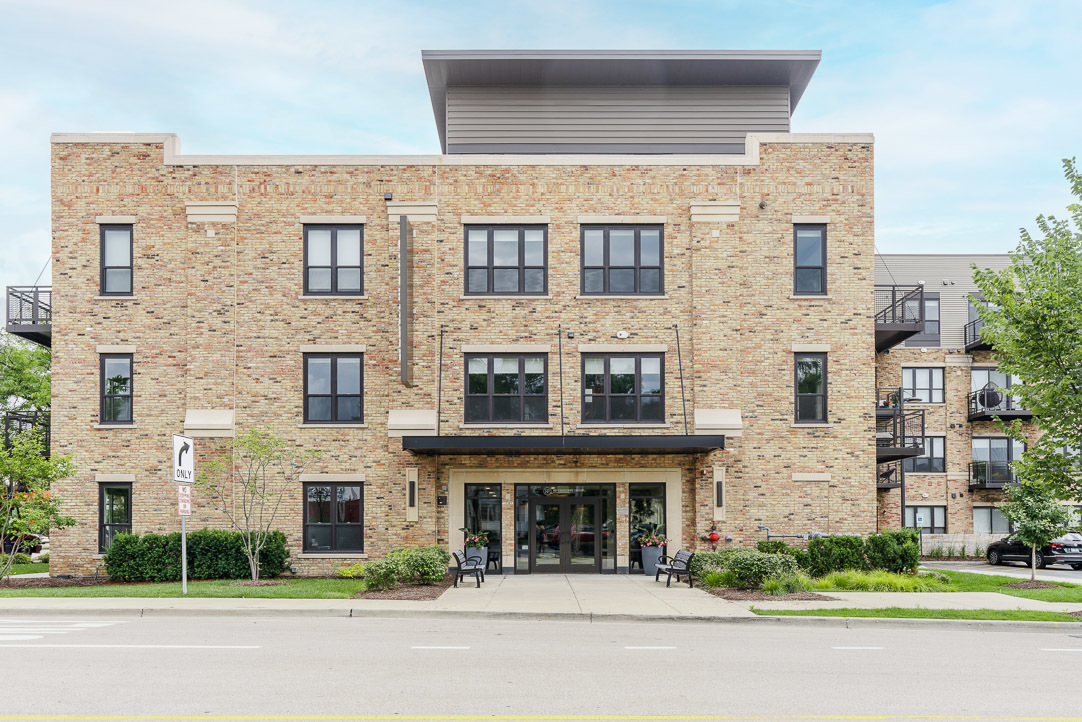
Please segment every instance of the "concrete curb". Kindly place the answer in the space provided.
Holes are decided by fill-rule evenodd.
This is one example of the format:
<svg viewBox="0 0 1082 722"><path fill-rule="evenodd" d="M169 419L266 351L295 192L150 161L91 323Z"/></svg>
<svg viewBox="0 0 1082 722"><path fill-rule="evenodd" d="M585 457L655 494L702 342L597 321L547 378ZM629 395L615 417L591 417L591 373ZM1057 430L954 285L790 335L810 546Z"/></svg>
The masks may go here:
<svg viewBox="0 0 1082 722"><path fill-rule="evenodd" d="M571 612L502 612L318 607L314 608L274 607L248 608L232 607L189 609L175 607L62 609L52 608L5 608L0 604L0 616L79 616L83 615L141 617L147 616L180 617L223 616L254 617L316 616L379 619L399 618L551 622L724 624L851 629L886 628L1018 632L1082 632L1082 622L1039 622L1027 621L798 616L733 616L602 614Z"/></svg>

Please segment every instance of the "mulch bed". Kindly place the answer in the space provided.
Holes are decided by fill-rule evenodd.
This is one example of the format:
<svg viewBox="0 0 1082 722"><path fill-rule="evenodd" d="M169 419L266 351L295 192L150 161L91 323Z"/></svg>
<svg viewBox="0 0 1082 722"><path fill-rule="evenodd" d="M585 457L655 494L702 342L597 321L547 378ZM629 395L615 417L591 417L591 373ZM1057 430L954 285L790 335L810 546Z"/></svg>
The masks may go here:
<svg viewBox="0 0 1082 722"><path fill-rule="evenodd" d="M108 584L108 578L100 578L86 577L66 579L66 578L50 577L46 578L28 578L24 579L14 578L6 578L0 581L0 589L14 589L81 586L92 586Z"/></svg>
<svg viewBox="0 0 1082 722"><path fill-rule="evenodd" d="M240 587L276 586L284 586L290 583L286 581L266 580L258 580L256 581L248 580L232 582L229 586Z"/></svg>
<svg viewBox="0 0 1082 722"><path fill-rule="evenodd" d="M1027 580L1001 585L1004 587L1018 589L1052 589L1059 588L1059 585L1039 580Z"/></svg>
<svg viewBox="0 0 1082 722"><path fill-rule="evenodd" d="M410 584L401 584L396 589L383 591L379 590L366 590L355 594L353 598L362 599L385 600L426 601L436 599L442 595L453 583L453 574L448 574L443 581L432 585Z"/></svg>
<svg viewBox="0 0 1082 722"><path fill-rule="evenodd" d="M758 590L748 590L736 588L720 587L702 587L705 591L721 598L732 601L836 601L836 598L812 592L799 592L777 596L766 594Z"/></svg>
<svg viewBox="0 0 1082 722"><path fill-rule="evenodd" d="M1077 617L1082 618L1082 610L1078 611L1070 612L1067 613L1068 615Z"/></svg>

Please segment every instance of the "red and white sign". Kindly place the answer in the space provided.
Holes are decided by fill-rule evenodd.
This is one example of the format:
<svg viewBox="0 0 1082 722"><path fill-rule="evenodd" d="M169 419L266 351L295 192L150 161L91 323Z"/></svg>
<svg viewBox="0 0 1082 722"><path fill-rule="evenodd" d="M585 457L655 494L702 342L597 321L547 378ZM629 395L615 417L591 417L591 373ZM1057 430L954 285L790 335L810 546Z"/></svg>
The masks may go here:
<svg viewBox="0 0 1082 722"><path fill-rule="evenodd" d="M177 486L178 496L178 512L179 516L187 517L191 516L191 485L181 484Z"/></svg>

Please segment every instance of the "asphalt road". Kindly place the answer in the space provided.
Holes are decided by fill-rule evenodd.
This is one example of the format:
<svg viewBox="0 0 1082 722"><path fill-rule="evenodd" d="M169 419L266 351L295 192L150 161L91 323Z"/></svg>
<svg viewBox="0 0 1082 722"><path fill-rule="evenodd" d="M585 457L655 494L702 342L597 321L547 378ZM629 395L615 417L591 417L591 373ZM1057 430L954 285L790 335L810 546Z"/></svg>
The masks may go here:
<svg viewBox="0 0 1082 722"><path fill-rule="evenodd" d="M339 714L364 718L531 715L534 720L574 714L581 720L613 715L704 716L728 719L890 719L1013 718L1082 718L1076 671L1082 661L1082 633L818 628L767 625L549 622L313 617L93 617L13 616L0 620L0 656L7 671L0 692L0 719L140 715L204 715L317 719Z"/></svg>

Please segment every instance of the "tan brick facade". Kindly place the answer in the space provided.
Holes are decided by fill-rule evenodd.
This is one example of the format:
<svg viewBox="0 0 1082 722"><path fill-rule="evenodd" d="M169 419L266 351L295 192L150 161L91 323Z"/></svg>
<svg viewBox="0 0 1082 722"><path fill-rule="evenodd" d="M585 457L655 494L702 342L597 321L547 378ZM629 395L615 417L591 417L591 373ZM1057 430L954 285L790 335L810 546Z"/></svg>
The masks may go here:
<svg viewBox="0 0 1082 722"><path fill-rule="evenodd" d="M297 446L325 451L322 473L363 473L366 558L406 544L456 543L446 507L436 505L452 469L679 469L682 547L706 548L699 539L714 523L714 468L724 468L727 506L717 530L742 546L764 538L760 523L782 533L824 532L869 533L877 530L873 425L873 155L871 141L786 138L765 139L744 165L567 164L443 163L442 159L314 164L166 161L168 141L60 140L52 146L54 329L53 445L56 454L72 454L79 474L56 485L77 525L52 537L53 573L92 573L97 558L98 474L133 474L133 528L138 533L178 530L168 435L182 432L186 409L235 409L236 432L265 427ZM436 409L441 328L443 348L440 424L443 435L558 434L561 418L573 434L683 434L696 409L739 409L743 435L726 439L726 451L706 455L486 456L438 457L408 454L388 431L388 411ZM549 345L549 429L463 429L463 343L524 343ZM581 425L581 344L665 344L665 428L601 429ZM548 215L548 298L463 298L463 216L529 216ZM580 216L664 216L664 296L659 298L582 298L580 294ZM302 299L302 216L364 216L364 299ZM364 426L331 428L302 425L302 352L303 344L364 344ZM414 386L399 383L398 223L383 194L398 200L435 202L436 220L414 219ZM134 345L134 427L99 428L98 344ZM793 344L829 345L828 427L793 425ZM134 297L99 299L99 216L134 215ZM827 216L828 297L793 299L793 218ZM301 552L302 505L299 487L280 521L300 573L327 573L351 559ZM185 203L236 203L236 221L189 221ZM736 220L692 220L692 203L738 200ZM406 522L405 473L418 468L419 521ZM224 524L196 493L191 528ZM949 434L948 463L961 458L968 428ZM223 442L199 438L197 464ZM900 357L893 354L880 360L880 385ZM563 327L563 376L558 376L558 326ZM943 480L913 480L914 487L944 488ZM618 559L628 541L617 523ZM624 503L627 483L617 483L618 507ZM813 481L793 479L807 474L830 475ZM514 552L505 529L504 556ZM928 425L950 423L932 413Z"/></svg>

